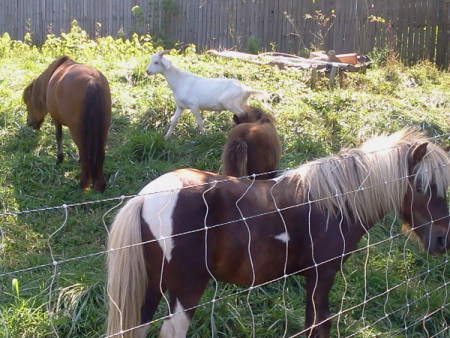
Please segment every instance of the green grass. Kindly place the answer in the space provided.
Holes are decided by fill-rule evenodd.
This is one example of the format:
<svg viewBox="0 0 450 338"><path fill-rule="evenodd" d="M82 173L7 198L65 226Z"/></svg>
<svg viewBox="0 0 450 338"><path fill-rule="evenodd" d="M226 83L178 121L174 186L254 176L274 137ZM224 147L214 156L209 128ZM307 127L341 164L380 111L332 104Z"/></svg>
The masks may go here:
<svg viewBox="0 0 450 338"><path fill-rule="evenodd" d="M163 76L146 76L145 70L151 56L157 49L149 36L124 40L105 37L92 42L76 25L71 32L60 37L50 36L41 49L26 43L10 40L7 35L0 37L0 212L1 241L0 262L0 336L9 337L71 337L96 337L104 334L106 317L104 251L108 226L121 203L120 196L135 194L152 179L177 168L189 167L216 172L220 171L220 154L230 127L230 112L204 114L206 135L198 134L192 114L184 112L170 140L162 139L175 106L172 94ZM188 48L183 56L174 52L169 56L176 65L207 77L225 76L235 78L254 88L278 93L283 99L278 103L251 102L274 114L283 146L282 169L291 168L311 159L334 153L344 147L356 145L372 134L395 131L402 127L414 125L423 128L431 136L444 135L442 141L448 143L450 128L450 73L436 69L433 64L423 63L409 69L393 61L381 67L375 65L365 74L347 74L343 88L327 89L327 79L321 79L316 90L309 89L309 71L261 66L199 54ZM332 313L344 310L333 322L332 336L347 336L355 331L357 337L376 337L437 335L448 327L450 316L448 281L450 277L445 258L428 256L404 236L397 236L391 242L384 239L400 232L400 223L388 217L359 244L383 242L371 247L369 256L363 251L352 256L338 275L330 296ZM113 100L113 115L105 166L107 189L104 194L78 189L80 168L77 158L77 150L66 129L64 142L65 162L57 166L54 130L48 117L40 133L26 127L26 112L20 96L28 82L41 73L53 59L64 53L78 61L94 66L103 72L110 82ZM302 278L292 277L251 292L248 299L245 289L220 283L214 310L214 331L221 337L245 337L254 332L256 337L271 337L300 332L304 321L304 291ZM211 283L202 300L206 305L199 308L189 331L189 336L211 336L211 301L215 287ZM160 323L152 327L150 336L156 336ZM163 316L166 309L162 304L157 316Z"/></svg>

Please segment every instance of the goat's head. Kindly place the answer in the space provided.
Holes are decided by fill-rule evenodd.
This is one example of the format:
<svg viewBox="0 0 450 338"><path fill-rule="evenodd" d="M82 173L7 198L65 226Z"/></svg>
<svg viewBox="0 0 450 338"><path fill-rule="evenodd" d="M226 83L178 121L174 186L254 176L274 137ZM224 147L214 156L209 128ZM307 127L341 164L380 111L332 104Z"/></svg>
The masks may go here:
<svg viewBox="0 0 450 338"><path fill-rule="evenodd" d="M163 57L164 55L169 53L171 51L165 50L163 50L153 55L149 64L146 70L147 74L150 75L154 75L159 73L163 73L165 70L170 68L171 66L171 61Z"/></svg>

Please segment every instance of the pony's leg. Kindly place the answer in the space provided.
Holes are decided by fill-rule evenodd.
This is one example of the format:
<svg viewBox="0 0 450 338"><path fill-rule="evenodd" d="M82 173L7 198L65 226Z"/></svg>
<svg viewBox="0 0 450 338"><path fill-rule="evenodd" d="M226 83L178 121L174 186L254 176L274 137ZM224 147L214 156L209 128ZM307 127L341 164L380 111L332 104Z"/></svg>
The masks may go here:
<svg viewBox="0 0 450 338"><path fill-rule="evenodd" d="M329 292L333 284L334 278L336 272L332 267L328 269L315 270L314 267L306 276L306 289L307 293L306 297L306 309L305 328L308 328L305 334L306 337L311 337L326 338L330 337L331 320L327 320L329 317L329 299L328 301Z"/></svg>
<svg viewBox="0 0 450 338"><path fill-rule="evenodd" d="M61 123L60 123L55 120L53 120L55 127L56 132L57 152L57 164L63 162L64 156L62 148L62 137L63 139L62 127Z"/></svg>
<svg viewBox="0 0 450 338"><path fill-rule="evenodd" d="M204 131L203 122L200 110L197 108L193 109L191 109L191 110L194 115L198 128L200 132L200 133L204 134Z"/></svg>
<svg viewBox="0 0 450 338"><path fill-rule="evenodd" d="M138 337L143 338L147 337L147 333L150 327L149 323L153 318L163 294L166 290L165 286L159 284L161 283L159 275L158 275L151 271L148 271L148 275L147 288L144 302L141 311L141 322L143 325L138 331Z"/></svg>
<svg viewBox="0 0 450 338"><path fill-rule="evenodd" d="M106 182L104 178L103 172L101 173L97 173L93 178L93 189L99 192L104 192L106 188Z"/></svg>
<svg viewBox="0 0 450 338"><path fill-rule="evenodd" d="M93 189L99 192L104 192L106 187L106 183L103 170L104 158L105 156L103 151L103 153L102 158L97 161L101 161L97 168L90 168L91 172Z"/></svg>
<svg viewBox="0 0 450 338"><path fill-rule="evenodd" d="M81 166L81 170L80 185L81 189L85 189L89 186L90 176L89 172L88 163L84 163L86 162L82 160L84 158L83 153L84 149L83 151L79 146L79 153Z"/></svg>
<svg viewBox="0 0 450 338"><path fill-rule="evenodd" d="M179 106L178 105L174 114L171 119L170 126L165 136L164 137L166 140L171 135L177 122L181 115L181 113L185 110Z"/></svg>
<svg viewBox="0 0 450 338"><path fill-rule="evenodd" d="M176 290L170 291L169 287L170 301L170 312L169 319L165 320L160 332L159 338L182 338L186 337L189 326L196 309L195 308L198 304L203 293L207 285L208 277L201 280L195 280L195 283L184 284L181 279L178 283ZM185 287L189 284L189 288Z"/></svg>

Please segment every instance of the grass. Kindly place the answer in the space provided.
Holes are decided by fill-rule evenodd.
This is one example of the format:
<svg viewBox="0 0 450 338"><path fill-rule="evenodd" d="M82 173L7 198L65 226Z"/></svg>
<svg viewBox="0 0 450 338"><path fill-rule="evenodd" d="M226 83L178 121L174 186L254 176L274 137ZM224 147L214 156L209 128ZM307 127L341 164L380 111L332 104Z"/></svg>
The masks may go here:
<svg viewBox="0 0 450 338"><path fill-rule="evenodd" d="M146 76L145 69L150 57L158 48L147 35L126 40L104 37L92 41L75 25L70 33L60 37L50 36L40 49L25 42L11 41L7 35L0 37L0 165L0 228L1 232L0 289L0 337L95 337L103 335L106 315L104 254L107 229L121 201L120 196L136 194L150 180L176 168L189 167L216 172L220 171L220 154L230 127L231 116L228 112L204 114L206 135L198 135L192 115L188 112L183 114L170 141L162 139L175 106L173 98L163 76ZM396 62L373 66L366 74L348 74L342 88L327 89L326 79L322 79L314 91L309 88L309 72L296 69L281 69L216 58L196 51L192 46L182 56L173 51L170 57L176 65L207 77L225 76L235 78L255 88L278 93L283 99L278 103L253 102L275 115L283 147L282 169L290 168L311 159L337 152L343 147L356 145L372 134L395 131L406 126L418 126L447 144L450 132L450 74L427 62L408 68ZM450 279L446 258L428 256L404 236L396 236L391 242L385 239L400 232L400 224L391 215L361 241L360 246L381 242L370 249L353 255L337 278L330 296L332 314L344 310L333 322L332 335L364 337L419 336L429 335L444 336L450 321L449 292L447 284ZM66 129L64 142L65 162L56 166L56 147L53 127L48 119L39 133L26 127L26 110L21 98L24 87L55 58L64 53L78 61L96 67L106 75L111 85L113 101L113 115L105 166L107 189L104 194L78 189L80 169L77 159L77 150ZM292 277L253 291L248 297L246 290L230 285L220 284L214 309L214 329L218 336L248 336L269 337L294 334L302 329L304 313L303 278ZM190 336L211 336L211 302L215 289L212 283L201 301L207 305L199 307L189 332ZM151 328L151 336L156 336L160 322ZM163 316L166 310L162 304L157 316Z"/></svg>

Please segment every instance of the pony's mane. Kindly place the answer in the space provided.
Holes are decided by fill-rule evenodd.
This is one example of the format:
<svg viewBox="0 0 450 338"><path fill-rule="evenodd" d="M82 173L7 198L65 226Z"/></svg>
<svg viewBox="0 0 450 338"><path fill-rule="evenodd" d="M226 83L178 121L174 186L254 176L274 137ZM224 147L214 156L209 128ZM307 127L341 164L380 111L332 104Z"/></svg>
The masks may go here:
<svg viewBox="0 0 450 338"><path fill-rule="evenodd" d="M35 108L41 111L46 109L46 94L47 86L49 82L51 77L57 68L61 66L64 63L69 61L73 62L69 57L64 55L58 58L49 65L46 70L29 84L25 89L23 94L23 98L24 102L28 98Z"/></svg>
<svg viewBox="0 0 450 338"><path fill-rule="evenodd" d="M414 176L414 184L421 187L425 191L435 184L439 196L444 196L450 184L450 159L447 153L440 147L430 142L423 133L413 128L407 128L389 136L385 135L375 137L364 143L361 147L342 150L338 155L316 160L308 163L288 172L287 176L296 181L298 185L304 188L309 201L316 201L319 208L323 211L327 211L337 218L340 214L346 219L357 219L365 224L376 222L381 216L401 207L407 189L409 184L408 175ZM427 151L423 159L412 169L412 173L408 172L409 159L414 148L422 143L427 143Z"/></svg>

